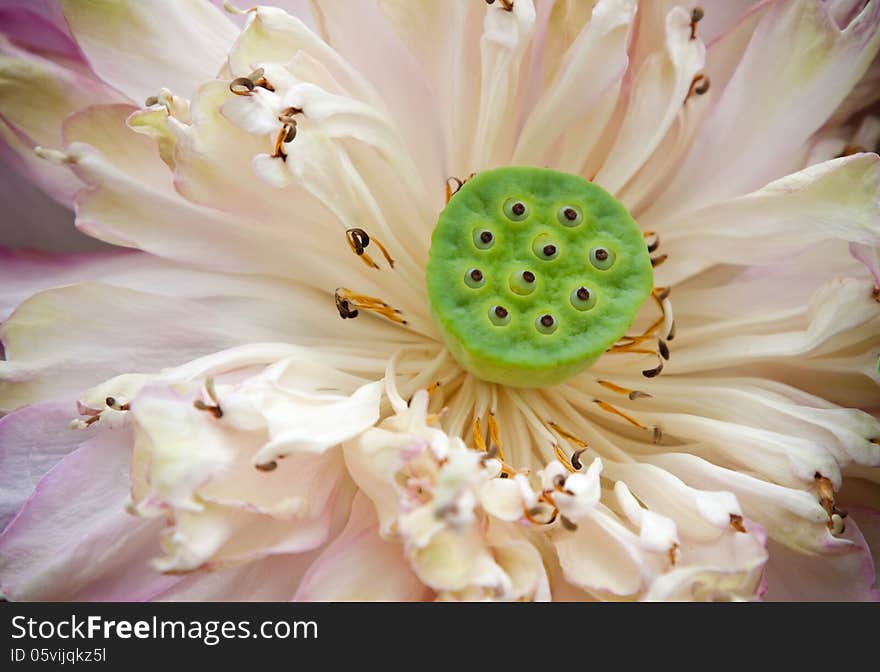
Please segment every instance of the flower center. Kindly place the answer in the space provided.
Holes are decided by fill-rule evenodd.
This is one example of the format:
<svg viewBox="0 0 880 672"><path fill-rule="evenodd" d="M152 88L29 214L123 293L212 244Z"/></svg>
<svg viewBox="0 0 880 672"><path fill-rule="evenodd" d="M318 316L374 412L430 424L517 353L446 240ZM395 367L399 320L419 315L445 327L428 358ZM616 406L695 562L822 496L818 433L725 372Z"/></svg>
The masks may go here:
<svg viewBox="0 0 880 672"><path fill-rule="evenodd" d="M508 167L483 172L466 182L446 205L434 230L427 269L427 287L432 312L443 333L448 348L463 367L483 380L521 387L554 385L585 369L626 333L653 287L652 265L643 234L624 206L599 187L576 176L540 168Z"/></svg>

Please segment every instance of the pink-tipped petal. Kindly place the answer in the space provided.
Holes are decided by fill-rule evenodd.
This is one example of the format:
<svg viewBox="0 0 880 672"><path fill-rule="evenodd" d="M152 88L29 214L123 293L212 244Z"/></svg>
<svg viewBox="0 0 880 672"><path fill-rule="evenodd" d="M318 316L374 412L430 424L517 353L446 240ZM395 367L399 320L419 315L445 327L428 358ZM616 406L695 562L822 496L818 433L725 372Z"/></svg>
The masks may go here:
<svg viewBox="0 0 880 672"><path fill-rule="evenodd" d="M159 552L157 537L162 521L142 522L125 512L129 494L130 432L126 427L103 432L84 443L45 475L26 504L0 537L0 570L3 595L13 600L139 601L149 599L170 587L179 579L158 574L148 563Z"/></svg>
<svg viewBox="0 0 880 672"><path fill-rule="evenodd" d="M298 601L414 601L428 598L431 592L418 578L406 562L401 544L384 541L379 534L378 522L373 504L365 495L359 493L354 500L350 519L343 533L325 549L306 574L294 598Z"/></svg>

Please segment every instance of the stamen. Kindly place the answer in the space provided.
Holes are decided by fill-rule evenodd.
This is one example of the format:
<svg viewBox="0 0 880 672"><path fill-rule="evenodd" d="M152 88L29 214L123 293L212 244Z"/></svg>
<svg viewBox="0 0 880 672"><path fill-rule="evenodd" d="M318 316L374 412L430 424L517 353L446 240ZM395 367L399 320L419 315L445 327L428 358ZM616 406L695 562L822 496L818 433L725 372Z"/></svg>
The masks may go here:
<svg viewBox="0 0 880 672"><path fill-rule="evenodd" d="M603 410L607 412L618 416L622 418L632 425L640 429L647 430L647 427L619 409L608 403L598 399L593 399L594 403L598 405Z"/></svg>
<svg viewBox="0 0 880 672"><path fill-rule="evenodd" d="M499 429L495 417L494 412L490 411L488 417L488 426L490 438L493 443L493 447L497 447L501 459L504 460L503 445L500 438Z"/></svg>
<svg viewBox="0 0 880 672"><path fill-rule="evenodd" d="M394 260L390 255L387 250L377 238L369 236L363 229L357 228L346 229L346 235L349 246L355 254L359 256L367 266L377 269L380 268L370 255L365 253L365 248L369 246L371 242L375 243L391 268L394 268Z"/></svg>
<svg viewBox="0 0 880 672"><path fill-rule="evenodd" d="M254 465L257 470L265 472L270 472L275 470L278 466L276 461L273 460L268 462Z"/></svg>
<svg viewBox="0 0 880 672"><path fill-rule="evenodd" d="M747 533L746 529L743 522L743 517L740 515L731 513L729 516L730 523L730 527L736 531L742 533Z"/></svg>
<svg viewBox="0 0 880 672"><path fill-rule="evenodd" d="M699 7L695 7L691 12L690 35L690 39L692 40L696 39L697 35L697 24L703 19L704 15L703 9Z"/></svg>
<svg viewBox="0 0 880 672"><path fill-rule="evenodd" d="M106 397L105 402L108 407L118 411L129 411L130 407L128 403L124 403L120 404L114 397Z"/></svg>
<svg viewBox="0 0 880 672"><path fill-rule="evenodd" d="M249 95L255 88L255 83L250 79L246 77L239 77L232 80L229 87L231 92L236 95L243 96Z"/></svg>
<svg viewBox="0 0 880 672"><path fill-rule="evenodd" d="M654 268L658 267L664 263L668 258L668 254L662 254L657 257L651 257L651 264Z"/></svg>
<svg viewBox="0 0 880 672"><path fill-rule="evenodd" d="M691 98L693 94L702 95L708 92L710 85L710 79L704 74L698 74L693 79L688 93L686 97L686 101Z"/></svg>
<svg viewBox="0 0 880 672"><path fill-rule="evenodd" d="M661 441L663 436L662 429L658 426L653 426L653 443L658 445Z"/></svg>
<svg viewBox="0 0 880 672"><path fill-rule="evenodd" d="M646 239L650 238L654 239L647 243L647 248L649 253L653 253L659 248L660 244L660 240L659 236L656 232L652 231L645 231L643 234Z"/></svg>
<svg viewBox="0 0 880 672"><path fill-rule="evenodd" d="M487 452L487 446L483 437L481 424L478 418L473 422L472 429L474 443L477 449L482 452Z"/></svg>
<svg viewBox="0 0 880 672"><path fill-rule="evenodd" d="M509 12L513 11L514 7L514 3L513 0L499 0L500 5L500 9ZM490 5L494 4L495 0L486 0L486 4Z"/></svg>
<svg viewBox="0 0 880 672"><path fill-rule="evenodd" d="M223 417L223 412L216 393L213 377L208 377L205 381L205 390L208 397L213 403L209 404L200 399L194 400L193 405L197 410L206 411L210 413L217 419Z"/></svg>
<svg viewBox="0 0 880 672"><path fill-rule="evenodd" d="M558 443L553 442L553 446L554 452L556 456L558 461L571 473L575 473L577 470L569 463L569 459L562 450Z"/></svg>
<svg viewBox="0 0 880 672"><path fill-rule="evenodd" d="M863 147L852 143L847 143L842 150L835 158L842 158L847 157L853 155L857 153L862 153L866 151Z"/></svg>
<svg viewBox="0 0 880 672"><path fill-rule="evenodd" d="M833 534L840 534L846 529L842 519L847 515L845 511L838 509L835 504L834 491L832 481L817 471L814 476L819 497L819 502L828 515L828 520L827 525Z"/></svg>
<svg viewBox="0 0 880 672"><path fill-rule="evenodd" d="M673 543L668 552L668 558L671 566L674 567L676 566L679 552L679 543Z"/></svg>
<svg viewBox="0 0 880 672"><path fill-rule="evenodd" d="M612 382L603 380L597 380L598 384L617 393L626 395L631 401L639 398L652 398L652 395L644 392L623 387Z"/></svg>
<svg viewBox="0 0 880 672"><path fill-rule="evenodd" d="M582 469L583 465L580 460L580 456L585 452L586 452L587 448L580 448L573 453L570 459L572 466L577 470Z"/></svg>
<svg viewBox="0 0 880 672"><path fill-rule="evenodd" d="M576 531L578 528L577 524L572 521L566 517L561 515L559 519L565 529L571 531Z"/></svg>
<svg viewBox="0 0 880 672"><path fill-rule="evenodd" d="M667 343L662 339L658 339L658 350L660 355L663 359L668 361L670 358L670 352Z"/></svg>
<svg viewBox="0 0 880 672"><path fill-rule="evenodd" d="M401 311L393 308L380 299L356 293L346 288L342 287L336 289L335 296L336 306L342 319L354 318L358 316L360 310L374 312L393 322L404 325L409 323L401 317Z"/></svg>
<svg viewBox="0 0 880 672"><path fill-rule="evenodd" d="M477 173L471 173L468 177L463 180L453 176L446 179L446 203L448 204L454 194L455 195L465 183L474 177Z"/></svg>

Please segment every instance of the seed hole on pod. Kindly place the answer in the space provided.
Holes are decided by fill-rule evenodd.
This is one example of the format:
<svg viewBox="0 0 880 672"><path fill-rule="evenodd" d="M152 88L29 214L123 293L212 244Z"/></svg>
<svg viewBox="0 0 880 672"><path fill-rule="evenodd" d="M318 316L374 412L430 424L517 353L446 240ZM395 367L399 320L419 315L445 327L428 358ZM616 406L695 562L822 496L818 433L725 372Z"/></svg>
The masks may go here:
<svg viewBox="0 0 880 672"><path fill-rule="evenodd" d="M509 281L509 285L512 292L519 295L527 295L532 293L536 289L537 281L535 274L529 270L518 270L510 274Z"/></svg>
<svg viewBox="0 0 880 672"><path fill-rule="evenodd" d="M524 201L516 198L509 198L504 204L503 209L506 216L509 220L518 222L525 220L528 216L529 212L528 207Z"/></svg>
<svg viewBox="0 0 880 672"><path fill-rule="evenodd" d="M475 289L485 285L485 277L482 271L476 268L471 268L466 271L464 278L465 284L470 287Z"/></svg>
<svg viewBox="0 0 880 672"><path fill-rule="evenodd" d="M532 251L538 258L545 261L549 261L558 257L559 253L559 247L551 236L547 234L541 234L534 239L532 245Z"/></svg>
<svg viewBox="0 0 880 672"><path fill-rule="evenodd" d="M496 305L490 308L488 313L490 321L496 326L504 326L510 323L510 313L504 306Z"/></svg>
<svg viewBox="0 0 880 672"><path fill-rule="evenodd" d="M495 242L495 237L493 233L487 229L478 229L473 232L473 242L477 248L483 250L491 248Z"/></svg>
<svg viewBox="0 0 880 672"><path fill-rule="evenodd" d="M614 263L615 259L615 255L612 251L605 247L597 247L590 251L590 261L594 267L600 270L608 270Z"/></svg>
<svg viewBox="0 0 880 672"><path fill-rule="evenodd" d="M596 305L597 298L594 291L584 286L582 286L573 290L570 295L570 301L573 307L581 311L588 311Z"/></svg>
<svg viewBox="0 0 880 672"><path fill-rule="evenodd" d="M563 225L567 227L575 227L579 225L583 222L583 214L580 207L572 205L564 205L557 211L557 220Z"/></svg>
<svg viewBox="0 0 880 672"><path fill-rule="evenodd" d="M551 334L557 330L558 323L555 317L549 313L545 313L536 318L535 325L538 332L545 334Z"/></svg>

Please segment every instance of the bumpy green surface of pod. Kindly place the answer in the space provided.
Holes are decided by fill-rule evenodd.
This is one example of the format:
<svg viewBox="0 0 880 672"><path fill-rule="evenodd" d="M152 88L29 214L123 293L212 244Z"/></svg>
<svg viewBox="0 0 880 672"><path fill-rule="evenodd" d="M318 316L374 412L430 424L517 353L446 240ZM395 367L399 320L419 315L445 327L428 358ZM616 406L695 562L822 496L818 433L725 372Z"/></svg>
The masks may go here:
<svg viewBox="0 0 880 672"><path fill-rule="evenodd" d="M643 235L624 206L598 186L572 175L541 168L508 167L482 172L464 184L443 210L433 233L426 278L431 309L450 350L462 366L481 379L518 387L536 387L557 384L585 369L626 333L653 287L653 271Z"/></svg>

